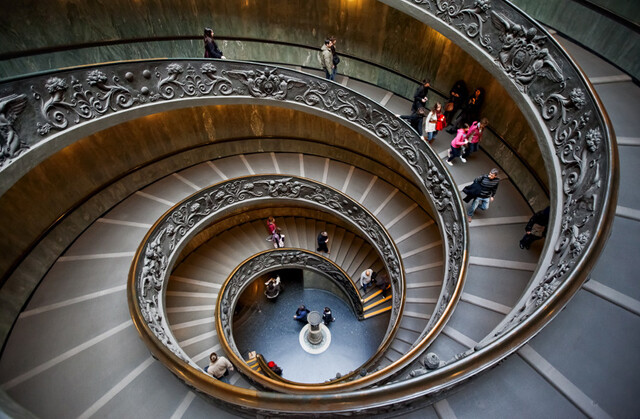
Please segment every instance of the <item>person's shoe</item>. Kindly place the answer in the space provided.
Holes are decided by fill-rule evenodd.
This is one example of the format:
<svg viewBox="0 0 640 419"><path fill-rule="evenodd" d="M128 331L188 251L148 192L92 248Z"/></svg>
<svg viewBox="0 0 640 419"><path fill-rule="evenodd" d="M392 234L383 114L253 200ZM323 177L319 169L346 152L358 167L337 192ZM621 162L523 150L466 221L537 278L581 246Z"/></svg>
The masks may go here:
<svg viewBox="0 0 640 419"><path fill-rule="evenodd" d="M455 129L454 128L450 128L446 130L449 134L453 134L455 133Z"/></svg>
<svg viewBox="0 0 640 419"><path fill-rule="evenodd" d="M450 166L453 166L453 163L451 161L447 160L446 159L446 163Z"/></svg>
<svg viewBox="0 0 640 419"><path fill-rule="evenodd" d="M460 160L464 163L468 162L467 161L464 157L460 157Z"/></svg>
<svg viewBox="0 0 640 419"><path fill-rule="evenodd" d="M524 249L526 247L521 243L519 243L519 245L520 249Z"/></svg>

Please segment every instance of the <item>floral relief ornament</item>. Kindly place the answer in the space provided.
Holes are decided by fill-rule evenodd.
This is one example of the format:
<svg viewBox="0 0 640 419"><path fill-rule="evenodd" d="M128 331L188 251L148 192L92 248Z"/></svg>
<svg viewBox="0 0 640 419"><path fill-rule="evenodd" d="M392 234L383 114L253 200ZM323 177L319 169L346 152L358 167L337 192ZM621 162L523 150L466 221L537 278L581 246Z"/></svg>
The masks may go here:
<svg viewBox="0 0 640 419"><path fill-rule="evenodd" d="M251 70L247 71L235 70L226 70L225 74L240 81L247 90L250 96L262 98L284 99L287 95L288 91L294 87L303 87L308 84L304 81L294 77L278 74L277 68L266 68L263 70Z"/></svg>
<svg viewBox="0 0 640 419"><path fill-rule="evenodd" d="M548 49L543 47L547 39L545 35L538 35L538 30L534 27L527 28L513 21L503 14L491 12L492 23L502 32L500 39L503 43L497 61L509 77L513 79L520 91L526 93L530 85L539 78L546 78L564 86L565 80L561 68L549 53Z"/></svg>
<svg viewBox="0 0 640 419"><path fill-rule="evenodd" d="M435 0L434 5L436 10L434 14L448 24L452 24L456 21L461 21L455 25L463 31L470 38L478 37L480 45L487 49L491 53L493 49L490 44L490 35L483 32L483 24L489 19L486 15L491 8L491 4L490 0L475 0L469 5L465 5L464 0L459 3L454 0ZM431 10L431 0L413 0L417 4L425 4Z"/></svg>

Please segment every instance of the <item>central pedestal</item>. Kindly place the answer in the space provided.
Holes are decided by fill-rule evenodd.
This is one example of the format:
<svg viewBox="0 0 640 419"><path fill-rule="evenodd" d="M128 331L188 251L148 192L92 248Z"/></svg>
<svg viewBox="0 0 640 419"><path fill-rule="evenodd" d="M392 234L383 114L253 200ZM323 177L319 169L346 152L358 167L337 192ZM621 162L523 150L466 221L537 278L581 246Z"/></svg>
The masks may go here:
<svg viewBox="0 0 640 419"><path fill-rule="evenodd" d="M308 314L307 319L309 328L306 337L309 342L313 345L316 345L322 342L323 336L320 327L322 321L322 317L319 312L313 311Z"/></svg>
<svg viewBox="0 0 640 419"><path fill-rule="evenodd" d="M322 323L322 316L318 311L313 311L308 314L307 318L308 324L304 326L299 335L299 341L301 346L307 353L314 354L319 354L325 351L329 347L331 340L331 334L328 328Z"/></svg>

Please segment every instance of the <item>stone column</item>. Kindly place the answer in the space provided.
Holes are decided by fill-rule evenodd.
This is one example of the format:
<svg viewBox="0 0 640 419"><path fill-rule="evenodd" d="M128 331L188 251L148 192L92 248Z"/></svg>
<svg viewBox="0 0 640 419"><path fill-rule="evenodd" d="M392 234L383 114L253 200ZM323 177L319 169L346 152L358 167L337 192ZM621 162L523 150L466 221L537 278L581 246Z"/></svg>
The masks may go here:
<svg viewBox="0 0 640 419"><path fill-rule="evenodd" d="M320 327L322 322L322 317L320 313L316 311L313 311L308 314L307 318L309 326L309 332L307 336L307 339L311 344L316 345L322 341L323 337Z"/></svg>

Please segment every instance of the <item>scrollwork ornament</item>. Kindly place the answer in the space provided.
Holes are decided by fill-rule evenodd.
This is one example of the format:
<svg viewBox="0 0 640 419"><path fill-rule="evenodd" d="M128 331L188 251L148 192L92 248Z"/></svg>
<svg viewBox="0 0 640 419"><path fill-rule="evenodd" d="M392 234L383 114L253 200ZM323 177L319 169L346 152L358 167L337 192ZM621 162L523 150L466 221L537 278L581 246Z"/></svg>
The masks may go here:
<svg viewBox="0 0 640 419"><path fill-rule="evenodd" d="M244 88L235 88L236 92L240 93L246 91L251 96L261 98L284 99L292 88L306 86L306 82L300 79L282 74L280 74L276 68L264 68L264 70L227 70L222 73L240 81Z"/></svg>
<svg viewBox="0 0 640 419"><path fill-rule="evenodd" d="M448 0L412 0L417 4L426 5L426 9L434 10L434 15L448 24L456 26L471 39L478 37L479 44L490 52L492 52L491 39L490 35L484 32L484 24L488 19L488 13L491 8L491 0L474 0L468 4L464 1ZM432 9L432 2L435 9Z"/></svg>
<svg viewBox="0 0 640 419"><path fill-rule="evenodd" d="M547 40L546 35L538 35L538 29L533 26L527 27L514 21L508 15L493 11L490 15L494 26L500 30L501 49L498 53L497 61L508 76L513 80L520 91L526 93L532 83L542 77L564 86L566 82L562 69L548 49L544 47Z"/></svg>

